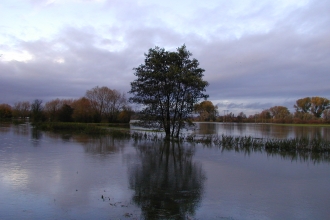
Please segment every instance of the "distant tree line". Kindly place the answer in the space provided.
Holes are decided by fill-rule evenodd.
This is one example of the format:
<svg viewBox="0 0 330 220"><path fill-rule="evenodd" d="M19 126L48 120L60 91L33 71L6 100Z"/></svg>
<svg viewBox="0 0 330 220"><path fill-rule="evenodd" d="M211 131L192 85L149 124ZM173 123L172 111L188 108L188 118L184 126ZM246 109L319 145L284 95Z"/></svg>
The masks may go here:
<svg viewBox="0 0 330 220"><path fill-rule="evenodd" d="M236 117L232 112L223 115L219 115L217 106L214 106L211 101L204 101L200 103L195 105L194 111L195 115L193 116L195 121L207 121L230 122L239 122L262 123L330 123L330 102L327 98L319 97L304 97L306 98L298 99L294 105L295 112L291 113L287 107L283 106L274 106L268 109L263 110L261 113L257 113L253 115L247 116L244 112L240 112Z"/></svg>
<svg viewBox="0 0 330 220"><path fill-rule="evenodd" d="M298 99L294 105L295 112L291 113L286 106L275 106L268 109L264 110L260 113L247 117L247 122L252 122L277 123L296 123L294 124L303 123L330 123L330 102L327 98L319 97L307 97Z"/></svg>
<svg viewBox="0 0 330 220"><path fill-rule="evenodd" d="M125 95L116 90L112 90L107 87L97 87L87 90L85 96L78 99L56 99L49 101L44 104L42 100L37 99L32 102L24 101L18 102L11 106L8 104L0 104L0 119L9 118L25 118L29 117L34 121L45 121L78 122L116 122L125 123L129 122L134 113L129 105ZM306 97L297 100L294 106L295 112L291 113L287 107L283 106L274 106L259 113L247 116L243 111L237 115L230 113L221 116L218 111L218 107L208 100L203 101L194 105L194 111L191 117L194 121L236 122L261 123L330 123L330 100L322 97ZM138 114L134 116L138 118Z"/></svg>
<svg viewBox="0 0 330 220"><path fill-rule="evenodd" d="M0 104L0 118L25 118L29 117L34 122L46 121L57 122L55 121L66 122L92 122L96 123L101 122L118 122L125 123L129 122L130 118L133 113L132 109L127 103L125 95L116 90L113 90L107 87L97 87L87 90L85 96L78 99L61 99L57 98L53 100L43 103L43 101L39 99L34 100L32 103L25 101L18 102L11 106L7 104Z"/></svg>

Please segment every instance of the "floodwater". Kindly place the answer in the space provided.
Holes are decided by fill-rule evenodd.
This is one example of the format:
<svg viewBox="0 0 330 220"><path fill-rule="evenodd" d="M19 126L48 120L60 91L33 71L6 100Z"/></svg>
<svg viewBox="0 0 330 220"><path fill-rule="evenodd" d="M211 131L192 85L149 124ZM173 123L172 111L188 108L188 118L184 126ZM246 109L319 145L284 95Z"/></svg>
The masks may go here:
<svg viewBox="0 0 330 220"><path fill-rule="evenodd" d="M329 219L330 213L330 160L329 155L304 157L283 154L270 154L261 151L255 152L238 151L200 145L139 141L103 136L95 137L83 135L59 134L35 130L28 125L0 124L0 219L206 219ZM203 133L220 132L221 125L201 125L195 132ZM244 127L247 136L253 133L248 127ZM291 137L291 131L280 137ZM324 135L324 130L315 133ZM310 135L315 135L312 127ZM228 133L238 128L233 127ZM201 127L207 126L209 131ZM245 135L243 131L240 135Z"/></svg>
<svg viewBox="0 0 330 220"><path fill-rule="evenodd" d="M234 136L251 136L255 138L271 138L280 139L297 138L304 137L313 139L314 138L319 138L327 140L330 140L330 126L292 126L271 124L245 123L217 123L199 122L201 123L196 123L196 127L193 133L202 135L207 134L215 134L222 135L222 134Z"/></svg>

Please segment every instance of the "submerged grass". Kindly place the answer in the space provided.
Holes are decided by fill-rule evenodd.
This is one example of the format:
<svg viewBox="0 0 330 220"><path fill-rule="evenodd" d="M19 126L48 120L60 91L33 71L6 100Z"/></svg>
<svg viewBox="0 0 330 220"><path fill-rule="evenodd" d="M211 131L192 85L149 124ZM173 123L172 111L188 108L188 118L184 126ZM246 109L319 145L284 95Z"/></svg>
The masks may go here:
<svg viewBox="0 0 330 220"><path fill-rule="evenodd" d="M251 136L239 136L241 137L226 135L202 135L198 136L194 134L183 134L178 138L173 139L170 141L180 142L199 143L205 146L216 146L224 148L222 149L249 150L265 150L272 153L289 152L295 153L300 152L326 153L330 153L330 141L318 138L304 138L306 137L287 139L269 139L255 138ZM165 141L165 136L161 132L138 130L130 130L128 124L86 123L74 123L52 122L45 123L35 124L33 125L39 129L57 132L67 132L89 134L110 134L115 137L122 138L131 138L136 141L143 140L156 141L154 142Z"/></svg>
<svg viewBox="0 0 330 220"><path fill-rule="evenodd" d="M216 146L221 147L225 149L246 150L250 150L257 151L265 150L268 152L278 152L276 153L285 152L302 152L325 153L330 153L330 141L325 140L317 138L312 138L312 139L303 137L299 138L287 139L275 139L255 138L251 136L244 136L238 137L227 135L208 135L198 136L193 134L191 135L182 135L176 139L172 139L172 141L180 142L199 143L205 146ZM131 137L136 141L143 140L160 141L164 141L164 136L160 135L156 133L146 132L132 132Z"/></svg>

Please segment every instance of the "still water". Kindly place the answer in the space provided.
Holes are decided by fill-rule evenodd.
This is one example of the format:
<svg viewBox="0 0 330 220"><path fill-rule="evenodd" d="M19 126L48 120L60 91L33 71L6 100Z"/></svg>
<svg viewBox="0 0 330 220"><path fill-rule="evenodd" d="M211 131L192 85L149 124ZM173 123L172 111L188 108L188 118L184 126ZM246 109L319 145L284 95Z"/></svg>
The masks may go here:
<svg viewBox="0 0 330 220"><path fill-rule="evenodd" d="M222 135L222 134L234 136L251 136L257 138L269 138L282 139L306 137L313 139L314 138L319 138L327 140L330 140L330 126L322 126L324 127L316 126L291 126L271 124L237 123L211 123L201 122L196 124L195 131L194 129L193 133L202 135L207 134L215 134Z"/></svg>
<svg viewBox="0 0 330 220"><path fill-rule="evenodd" d="M59 134L37 131L26 125L0 124L0 219L329 219L330 213L330 161L328 157L302 157L294 155L272 154L265 152L240 152L228 149L188 144L177 144L119 139L109 136L94 137L83 135ZM195 132L209 133L200 126ZM324 135L322 128L318 134ZM211 130L218 126L211 125Z"/></svg>

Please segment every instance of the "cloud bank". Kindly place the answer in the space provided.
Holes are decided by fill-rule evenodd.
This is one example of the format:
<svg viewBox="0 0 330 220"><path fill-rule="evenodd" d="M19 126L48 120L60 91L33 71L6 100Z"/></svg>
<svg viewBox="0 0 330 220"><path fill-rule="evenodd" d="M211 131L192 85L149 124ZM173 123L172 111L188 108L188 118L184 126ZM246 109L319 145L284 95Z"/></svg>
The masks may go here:
<svg viewBox="0 0 330 220"><path fill-rule="evenodd" d="M308 96L319 96L330 98L330 29L330 2L325 0L303 1L237 1L233 2L208 0L204 2L188 1L149 1L67 0L31 0L26 2L5 0L0 6L0 11L4 17L0 23L0 83L0 103L12 104L18 101L31 101L37 98L47 101L57 98L78 98L84 95L87 90L97 86L104 86L124 92L130 91L130 82L134 80L133 69L144 62L144 53L157 45L171 51L185 43L205 71L205 78L211 85L206 89L211 101L219 106L220 111L227 109L234 112L245 111L252 113L276 105L285 105L291 109L296 99Z"/></svg>

